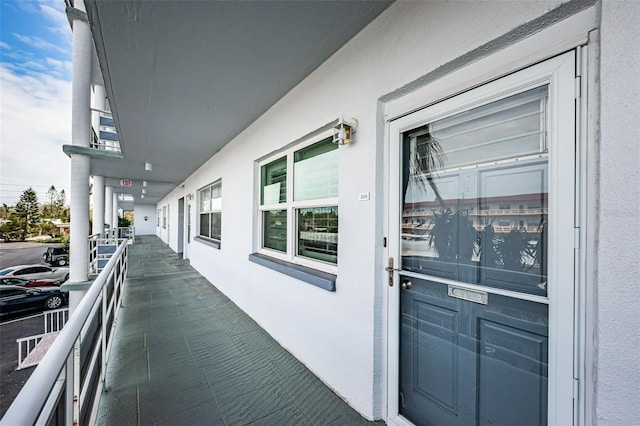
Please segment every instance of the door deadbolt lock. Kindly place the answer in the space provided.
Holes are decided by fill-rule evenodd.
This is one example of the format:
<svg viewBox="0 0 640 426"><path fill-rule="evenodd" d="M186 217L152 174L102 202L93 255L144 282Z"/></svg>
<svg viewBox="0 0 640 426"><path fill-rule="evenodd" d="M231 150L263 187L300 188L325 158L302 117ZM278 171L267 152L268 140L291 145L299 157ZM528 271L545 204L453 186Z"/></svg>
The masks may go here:
<svg viewBox="0 0 640 426"><path fill-rule="evenodd" d="M402 289L407 290L411 289L412 285L411 281L407 280L406 280L401 283L401 285Z"/></svg>

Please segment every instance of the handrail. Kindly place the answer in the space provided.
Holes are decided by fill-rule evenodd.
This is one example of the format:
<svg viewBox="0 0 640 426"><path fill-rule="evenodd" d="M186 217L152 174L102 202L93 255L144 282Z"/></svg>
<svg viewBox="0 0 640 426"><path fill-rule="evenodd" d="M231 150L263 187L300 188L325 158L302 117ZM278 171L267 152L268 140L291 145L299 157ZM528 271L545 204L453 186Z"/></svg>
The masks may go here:
<svg viewBox="0 0 640 426"><path fill-rule="evenodd" d="M68 322L61 331L52 347L51 347L0 421L0 425L6 426L48 423L48 419L55 413L58 404L65 404L66 408L73 407L73 413L66 413L66 424L72 424L71 415L74 421L78 421L79 411L77 405L81 395L73 395L73 404L68 394L66 400L55 403L50 402L50 396L60 394L53 389L60 385L59 378L66 382L64 386L68 390L74 388L75 376L81 372L68 370L79 370L73 359L79 356L79 350L76 346L81 338L81 334L97 302L105 306L103 291L112 278L112 274L121 258L126 256L127 241L121 243L103 270L98 276L69 318ZM102 339L103 348L107 337L103 333ZM102 368L106 368L106 359L102 359ZM120 268L122 273L126 273L126 266ZM52 412L43 412L46 406ZM104 379L104 370L100 376ZM117 293L114 287L113 295Z"/></svg>

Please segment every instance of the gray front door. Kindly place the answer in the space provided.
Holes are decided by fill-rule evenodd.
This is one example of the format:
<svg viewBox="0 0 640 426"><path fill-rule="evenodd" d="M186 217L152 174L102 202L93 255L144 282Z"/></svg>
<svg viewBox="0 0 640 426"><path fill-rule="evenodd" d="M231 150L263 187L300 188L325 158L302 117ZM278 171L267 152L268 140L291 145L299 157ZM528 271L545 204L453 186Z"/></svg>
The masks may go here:
<svg viewBox="0 0 640 426"><path fill-rule="evenodd" d="M548 385L549 307L547 301L547 264L549 213L547 124L549 84L540 84L490 102L438 118L402 134L402 185L399 359L399 414L417 425L547 425Z"/></svg>
<svg viewBox="0 0 640 426"><path fill-rule="evenodd" d="M491 294L487 305L462 300L448 295L448 286L426 280L402 278L412 284L411 290L402 290L400 381L400 413L417 425L545 425L547 415L547 387L548 317L546 305L531 302L515 301L508 297Z"/></svg>

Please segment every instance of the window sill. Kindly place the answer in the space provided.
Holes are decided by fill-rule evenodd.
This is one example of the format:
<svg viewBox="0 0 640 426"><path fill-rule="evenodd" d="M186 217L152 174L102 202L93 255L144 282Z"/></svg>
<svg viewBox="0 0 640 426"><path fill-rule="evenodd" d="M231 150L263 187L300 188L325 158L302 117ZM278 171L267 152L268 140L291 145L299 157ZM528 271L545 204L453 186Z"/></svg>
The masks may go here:
<svg viewBox="0 0 640 426"><path fill-rule="evenodd" d="M195 236L193 240L198 241L206 245L210 246L214 248L219 249L221 248L221 243L222 242L213 240L203 237L199 236Z"/></svg>
<svg viewBox="0 0 640 426"><path fill-rule="evenodd" d="M292 277L331 292L335 292L337 275L331 274L307 267L277 259L258 253L253 253L248 256L250 261Z"/></svg>

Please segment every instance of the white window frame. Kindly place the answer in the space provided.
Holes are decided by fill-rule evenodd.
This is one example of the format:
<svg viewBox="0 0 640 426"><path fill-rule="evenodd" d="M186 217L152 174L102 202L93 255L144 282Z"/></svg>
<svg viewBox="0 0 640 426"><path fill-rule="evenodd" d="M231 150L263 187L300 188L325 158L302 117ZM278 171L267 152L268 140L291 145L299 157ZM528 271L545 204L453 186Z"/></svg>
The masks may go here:
<svg viewBox="0 0 640 426"><path fill-rule="evenodd" d="M292 263L333 274L337 274L337 264L317 260L297 255L298 249L298 231L297 210L304 208L327 207L338 207L338 218L340 214L339 197L299 201L294 201L294 153L309 146L322 141L333 136L333 129L329 129L282 151L267 157L259 161L257 170L258 198L257 233L257 252L261 254ZM261 167L286 156L287 171L286 184L286 199L285 203L268 204L262 205L262 178ZM287 224L286 253L263 247L264 229L263 212L272 210L286 210Z"/></svg>
<svg viewBox="0 0 640 426"><path fill-rule="evenodd" d="M222 238L221 239L222 228L220 232L220 238L215 238L204 235L201 234L201 222L200 218L202 214L208 214L217 213L219 212L222 217L222 201L223 197L222 190L222 179L220 178L205 186L197 190L197 237L205 239L220 243ZM202 191L209 190L216 185L220 185L220 205L218 209L211 209L207 211L203 211L202 208L201 198ZM211 232L211 219L209 222L209 229ZM213 205L213 198L210 198L211 205Z"/></svg>
<svg viewBox="0 0 640 426"><path fill-rule="evenodd" d="M167 228L167 207L165 204L162 209L162 228L165 229Z"/></svg>

